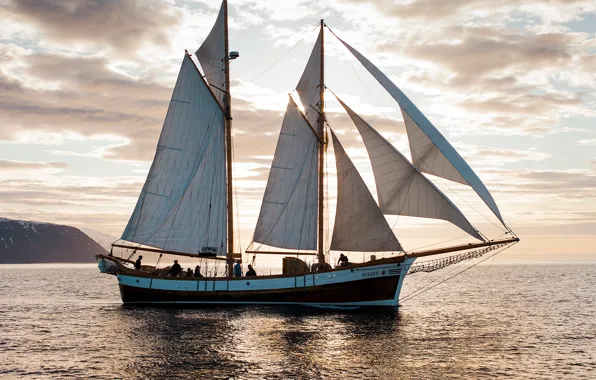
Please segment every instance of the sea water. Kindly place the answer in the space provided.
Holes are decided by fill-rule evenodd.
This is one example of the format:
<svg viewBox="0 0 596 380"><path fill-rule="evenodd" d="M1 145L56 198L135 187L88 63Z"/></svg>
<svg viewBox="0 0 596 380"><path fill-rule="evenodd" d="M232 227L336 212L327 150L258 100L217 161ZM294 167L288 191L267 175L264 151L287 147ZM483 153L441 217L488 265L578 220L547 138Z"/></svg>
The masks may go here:
<svg viewBox="0 0 596 380"><path fill-rule="evenodd" d="M423 286L439 285L404 302L397 313L331 311L297 307L270 307L252 306L229 308L186 309L130 308L121 305L115 276L101 275L93 266L0 266L0 378L29 378L222 379L437 379L443 378L596 379L596 265L495 265L476 266L447 282L442 281L465 267L408 276L402 291L402 298Z"/></svg>

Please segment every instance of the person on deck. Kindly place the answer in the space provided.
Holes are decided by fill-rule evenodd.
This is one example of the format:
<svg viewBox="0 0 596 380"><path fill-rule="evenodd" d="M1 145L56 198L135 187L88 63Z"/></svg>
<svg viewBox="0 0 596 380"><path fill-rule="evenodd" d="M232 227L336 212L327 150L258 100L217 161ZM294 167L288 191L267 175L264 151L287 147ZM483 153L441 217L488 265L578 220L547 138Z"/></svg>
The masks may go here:
<svg viewBox="0 0 596 380"><path fill-rule="evenodd" d="M143 256L141 255L140 254L136 261L134 265L135 270L141 270L141 263Z"/></svg>
<svg viewBox="0 0 596 380"><path fill-rule="evenodd" d="M182 271L182 269L178 262L178 260L174 260L174 263L170 269L170 273L169 271L170 276L178 276Z"/></svg>
<svg viewBox="0 0 596 380"><path fill-rule="evenodd" d="M203 277L203 276L200 272L201 269L199 265L198 264L195 268L194 273L194 277Z"/></svg>
<svg viewBox="0 0 596 380"><path fill-rule="evenodd" d="M235 265L234 266L233 271L234 269L234 277L241 277L242 275L242 269L240 264L240 260L237 260Z"/></svg>
<svg viewBox="0 0 596 380"><path fill-rule="evenodd" d="M187 270L185 276L188 277L194 277L194 274L191 268L187 268Z"/></svg>
<svg viewBox="0 0 596 380"><path fill-rule="evenodd" d="M338 265L342 266L346 266L349 265L349 260L347 256L342 253L341 253L339 258L338 261Z"/></svg>
<svg viewBox="0 0 596 380"><path fill-rule="evenodd" d="M248 265L248 270L245 276L247 277L252 276L257 276L256 271L253 269L252 265Z"/></svg>

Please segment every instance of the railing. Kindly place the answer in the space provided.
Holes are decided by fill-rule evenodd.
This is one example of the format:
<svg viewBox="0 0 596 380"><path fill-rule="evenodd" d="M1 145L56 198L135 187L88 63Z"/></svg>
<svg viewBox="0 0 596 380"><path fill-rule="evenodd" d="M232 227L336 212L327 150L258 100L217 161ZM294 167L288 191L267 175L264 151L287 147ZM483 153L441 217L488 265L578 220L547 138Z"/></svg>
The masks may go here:
<svg viewBox="0 0 596 380"><path fill-rule="evenodd" d="M489 252L508 245L510 243L502 243L480 249L443 258L421 262L411 266L407 274L413 274L421 272L431 272L442 269L446 267L466 261L481 257Z"/></svg>

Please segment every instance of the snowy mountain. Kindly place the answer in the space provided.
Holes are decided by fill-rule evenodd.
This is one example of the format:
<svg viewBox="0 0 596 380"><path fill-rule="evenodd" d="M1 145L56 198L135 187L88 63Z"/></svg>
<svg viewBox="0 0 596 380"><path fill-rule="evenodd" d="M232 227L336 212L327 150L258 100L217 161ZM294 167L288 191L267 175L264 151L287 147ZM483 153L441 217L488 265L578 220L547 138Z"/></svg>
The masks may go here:
<svg viewBox="0 0 596 380"><path fill-rule="evenodd" d="M73 227L48 223L15 220L0 218L0 264L17 263L54 263L61 262L76 263L95 262L95 254L107 254L106 250L95 241L78 229Z"/></svg>

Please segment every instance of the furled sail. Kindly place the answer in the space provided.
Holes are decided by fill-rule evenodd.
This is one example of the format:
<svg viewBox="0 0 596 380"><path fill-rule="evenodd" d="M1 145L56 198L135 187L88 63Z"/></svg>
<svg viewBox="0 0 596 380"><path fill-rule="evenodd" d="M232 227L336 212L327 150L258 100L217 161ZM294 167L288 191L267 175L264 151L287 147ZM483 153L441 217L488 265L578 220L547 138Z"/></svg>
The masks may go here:
<svg viewBox="0 0 596 380"><path fill-rule="evenodd" d="M373 128L342 101L337 99L349 115L360 133L370 158L376 182L380 209L384 214L411 216L447 220L477 239L484 240L478 232L452 202L422 174L395 148Z"/></svg>
<svg viewBox="0 0 596 380"><path fill-rule="evenodd" d="M483 183L467 163L437 129L397 86L383 73L365 57L345 42L338 38L399 104L404 115L412 153L414 165L421 171L471 186L504 225L503 219L493 198Z"/></svg>
<svg viewBox="0 0 596 380"><path fill-rule="evenodd" d="M300 79L296 88L307 119L311 125L316 126L317 124L319 104L320 99L319 90L321 67L321 35L320 32L304 71Z"/></svg>
<svg viewBox="0 0 596 380"><path fill-rule="evenodd" d="M402 248L366 185L336 136L332 130L332 137L336 160L338 188L336 213L331 245L332 250L369 252L386 251L401 251Z"/></svg>
<svg viewBox="0 0 596 380"><path fill-rule="evenodd" d="M296 104L290 97L283 122L263 199L262 204L253 239L256 242L280 248L307 250L316 250L317 226L317 186L318 172L317 159L319 143L317 138Z"/></svg>
<svg viewBox="0 0 596 380"><path fill-rule="evenodd" d="M219 101L222 105L227 90L225 76L225 61L226 57L225 48L225 21L224 6L222 5L215 23L211 31L203 43L196 52L196 56L199 61L208 82Z"/></svg>
<svg viewBox="0 0 596 380"><path fill-rule="evenodd" d="M189 56L185 55L168 109L152 165L134 211L122 236L124 240L178 252L214 255L226 255L226 183L224 135L224 115L222 109L212 94Z"/></svg>

